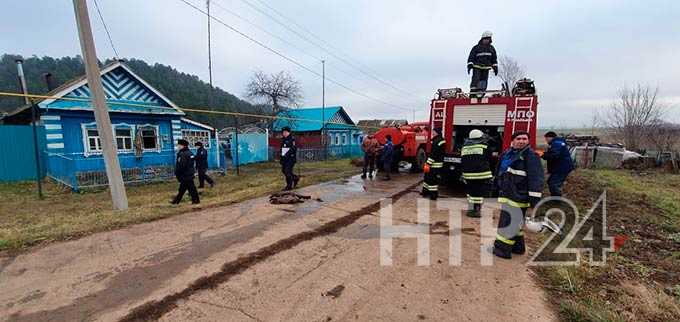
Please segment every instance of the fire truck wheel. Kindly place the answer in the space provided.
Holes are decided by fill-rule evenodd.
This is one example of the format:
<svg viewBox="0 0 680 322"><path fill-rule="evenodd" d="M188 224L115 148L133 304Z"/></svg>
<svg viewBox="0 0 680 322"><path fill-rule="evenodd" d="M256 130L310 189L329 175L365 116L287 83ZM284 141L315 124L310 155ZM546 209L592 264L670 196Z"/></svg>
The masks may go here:
<svg viewBox="0 0 680 322"><path fill-rule="evenodd" d="M427 156L424 148L420 147L417 151L415 158L411 165L411 172L416 173L417 173L421 172L425 163Z"/></svg>

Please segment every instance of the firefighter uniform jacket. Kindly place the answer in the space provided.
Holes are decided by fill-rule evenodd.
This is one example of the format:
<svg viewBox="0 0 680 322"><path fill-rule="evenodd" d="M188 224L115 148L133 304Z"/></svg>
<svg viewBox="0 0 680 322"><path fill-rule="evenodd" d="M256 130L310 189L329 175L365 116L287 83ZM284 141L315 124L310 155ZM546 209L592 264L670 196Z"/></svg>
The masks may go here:
<svg viewBox="0 0 680 322"><path fill-rule="evenodd" d="M486 139L467 139L464 143L461 153L461 163L463 180L474 180L489 179L493 177L490 164L491 156L491 152L488 147Z"/></svg>
<svg viewBox="0 0 680 322"><path fill-rule="evenodd" d="M194 156L187 146L177 152L175 168L175 175L178 181L182 181L193 180L195 171L194 168Z"/></svg>
<svg viewBox="0 0 680 322"><path fill-rule="evenodd" d="M482 44L481 39L478 44L474 46L470 52L468 60L468 69L473 68L489 70L494 68L495 72L498 68L497 56L495 49L491 44L486 45Z"/></svg>
<svg viewBox="0 0 680 322"><path fill-rule="evenodd" d="M288 163L296 163L296 156L297 148L295 144L295 140L292 135L288 135L288 137L283 137L281 144L281 153L280 162L281 164Z"/></svg>
<svg viewBox="0 0 680 322"><path fill-rule="evenodd" d="M443 163L444 155L445 141L439 134L432 139L431 151L430 155L426 161L430 168L443 168Z"/></svg>
<svg viewBox="0 0 680 322"><path fill-rule="evenodd" d="M534 151L528 146L521 150L509 149L504 152L500 159L497 174L497 185L499 192L498 203L505 203L511 206L522 208L533 207L540 201L542 194L544 182L543 168L540 160Z"/></svg>

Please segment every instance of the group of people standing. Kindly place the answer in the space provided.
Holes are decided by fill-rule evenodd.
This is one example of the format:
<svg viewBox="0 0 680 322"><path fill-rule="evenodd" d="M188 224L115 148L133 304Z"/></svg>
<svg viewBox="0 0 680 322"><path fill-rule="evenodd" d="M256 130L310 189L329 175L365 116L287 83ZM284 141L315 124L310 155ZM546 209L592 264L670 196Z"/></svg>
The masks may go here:
<svg viewBox="0 0 680 322"><path fill-rule="evenodd" d="M525 254L525 248L523 230L524 218L541 201L544 184L544 171L540 158L546 159L549 176L547 180L551 196L561 196L561 188L568 175L574 168L568 146L565 141L554 132L547 132L544 136L548 148L540 157L530 146L530 133L523 131L513 133L510 147L501 154L494 169L489 137L480 130L475 129L470 132L461 149L461 175L466 187L466 195L468 203L467 216L476 218L480 217L484 198L489 196L489 191L493 186L498 192L498 201L501 205L501 212L493 251L496 256L509 259L514 254ZM441 134L441 129L434 129L435 136L431 139L431 152L423 169L425 174L421 195L436 200L438 196L438 187L443 160L445 142Z"/></svg>
<svg viewBox="0 0 680 322"><path fill-rule="evenodd" d="M391 135L386 135L386 143L382 145L379 142L373 135L369 135L364 138L361 147L364 154L363 167L361 178L366 179L368 174L369 179L373 179L373 174L379 167L382 171L383 175L383 179L387 180L391 179L390 173L392 169L392 165L394 156L394 148Z"/></svg>
<svg viewBox="0 0 680 322"><path fill-rule="evenodd" d="M202 142L196 142L195 147L197 148L195 156L189 148L189 141L180 138L177 142L178 151L176 156L175 171L175 176L179 183L179 188L177 194L170 203L173 204L179 204L187 190L191 198L193 204L200 204L199 194L194 182L195 173L198 172L199 185L198 189L204 188L205 181L212 187L215 185L214 180L207 175L208 165L208 152L204 147Z"/></svg>

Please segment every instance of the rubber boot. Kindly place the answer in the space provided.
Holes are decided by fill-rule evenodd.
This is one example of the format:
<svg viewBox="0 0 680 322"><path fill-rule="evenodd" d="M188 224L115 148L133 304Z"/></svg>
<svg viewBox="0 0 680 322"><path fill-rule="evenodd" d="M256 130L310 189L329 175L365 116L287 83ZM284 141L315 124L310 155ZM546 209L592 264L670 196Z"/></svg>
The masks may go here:
<svg viewBox="0 0 680 322"><path fill-rule="evenodd" d="M495 240L494 245L493 254L498 257L506 259L511 259L512 257L512 246L498 240Z"/></svg>
<svg viewBox="0 0 680 322"><path fill-rule="evenodd" d="M468 204L468 209L465 215L471 218L479 218L480 216L476 209L477 209L477 205L475 204Z"/></svg>
<svg viewBox="0 0 680 322"><path fill-rule="evenodd" d="M512 253L515 254L521 255L525 254L526 251L525 244L524 236L516 236L512 239L516 242L515 243L512 247Z"/></svg>
<svg viewBox="0 0 680 322"><path fill-rule="evenodd" d="M437 200L438 196L438 191L434 191L430 192L430 200Z"/></svg>
<svg viewBox="0 0 680 322"><path fill-rule="evenodd" d="M420 193L420 194L422 197L426 197L428 196L428 192L426 188L423 187Z"/></svg>

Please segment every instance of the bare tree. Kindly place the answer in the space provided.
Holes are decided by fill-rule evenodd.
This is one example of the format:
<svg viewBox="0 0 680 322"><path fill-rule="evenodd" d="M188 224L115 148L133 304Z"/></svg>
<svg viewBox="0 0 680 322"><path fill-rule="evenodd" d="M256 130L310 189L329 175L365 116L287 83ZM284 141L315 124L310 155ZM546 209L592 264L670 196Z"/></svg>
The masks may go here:
<svg viewBox="0 0 680 322"><path fill-rule="evenodd" d="M297 106L302 100L302 91L300 83L291 76L288 72L282 71L275 74L268 75L260 71L256 71L247 85L246 90L246 96L251 99L261 101L272 106L272 112L276 114L281 111L286 109L287 106Z"/></svg>
<svg viewBox="0 0 680 322"><path fill-rule="evenodd" d="M510 91L517 80L524 78L526 73L524 69L514 58L507 56L501 56L499 60L499 72L498 76L508 87Z"/></svg>
<svg viewBox="0 0 680 322"><path fill-rule="evenodd" d="M680 142L680 125L666 122L659 120L655 126L649 130L648 140L659 153L676 151Z"/></svg>
<svg viewBox="0 0 680 322"><path fill-rule="evenodd" d="M642 143L649 140L650 136L655 128L659 126L665 115L667 110L665 106L658 101L658 87L652 89L649 85L638 84L632 87L625 85L619 90L617 99L613 102L605 113L603 121L606 126L613 130L615 135L624 142L626 148L630 150L641 151L643 148Z"/></svg>

